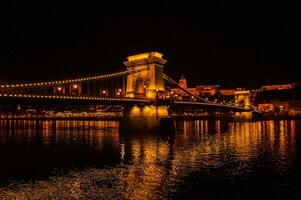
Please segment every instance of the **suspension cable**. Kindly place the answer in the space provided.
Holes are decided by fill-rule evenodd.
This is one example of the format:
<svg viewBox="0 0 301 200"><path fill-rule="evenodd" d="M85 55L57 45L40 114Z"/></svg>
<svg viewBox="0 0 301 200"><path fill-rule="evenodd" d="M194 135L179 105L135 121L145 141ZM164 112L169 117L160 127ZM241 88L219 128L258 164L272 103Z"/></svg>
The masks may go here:
<svg viewBox="0 0 301 200"><path fill-rule="evenodd" d="M24 88L49 87L53 86L58 85L73 83L89 81L106 79L111 78L128 75L128 74L132 74L140 72L144 70L145 70L146 67L142 67L138 69L137 69L121 71L119 72L101 75L74 79L70 79L57 81L37 82L29 83L20 83L12 84L0 85L0 89L20 88Z"/></svg>
<svg viewBox="0 0 301 200"><path fill-rule="evenodd" d="M204 102L209 103L214 103L212 102L200 97L199 96L194 94L188 90L182 87L175 81L171 78L165 74L163 72L163 78L172 84L173 84L188 94L195 97L196 98Z"/></svg>
<svg viewBox="0 0 301 200"><path fill-rule="evenodd" d="M182 87L175 81L171 78L165 74L163 72L163 78L169 82L173 84L188 94L193 96L198 99L207 103L215 103L213 102L212 102L200 97L199 96L194 94L188 90ZM231 103L231 101L235 100L233 98L232 100L226 103L226 105L235 105L235 103Z"/></svg>

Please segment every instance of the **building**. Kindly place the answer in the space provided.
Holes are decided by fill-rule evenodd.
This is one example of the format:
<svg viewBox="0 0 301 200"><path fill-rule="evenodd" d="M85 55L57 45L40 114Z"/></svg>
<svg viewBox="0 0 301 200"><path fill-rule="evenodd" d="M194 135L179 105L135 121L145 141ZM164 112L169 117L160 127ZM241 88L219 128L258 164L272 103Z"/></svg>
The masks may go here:
<svg viewBox="0 0 301 200"><path fill-rule="evenodd" d="M295 88L297 84L295 83L289 83L291 84L286 84L270 85L263 86L262 85L261 90L269 90L267 91L272 90L286 90Z"/></svg>
<svg viewBox="0 0 301 200"><path fill-rule="evenodd" d="M179 81L179 85L183 88L187 89L187 82L183 75L182 75L181 79Z"/></svg>
<svg viewBox="0 0 301 200"><path fill-rule="evenodd" d="M209 99L207 100L214 100L218 99L228 101L226 100L231 99L234 97L236 89L221 89L219 85L201 85L194 87L188 87L188 85L187 81L183 75L179 81L179 86L180 86L195 95L200 96L207 98ZM172 88L171 91L172 94L183 97L188 97L191 96L184 91L179 88Z"/></svg>
<svg viewBox="0 0 301 200"><path fill-rule="evenodd" d="M297 86L296 82L293 84L277 85L263 86L264 90L262 90L257 94L254 102L258 109L264 112L270 112L276 114L280 114L292 116L301 116L301 87Z"/></svg>
<svg viewBox="0 0 301 200"><path fill-rule="evenodd" d="M220 86L218 85L199 85L201 86L196 86L196 90L199 96L211 96L218 95L220 88Z"/></svg>
<svg viewBox="0 0 301 200"><path fill-rule="evenodd" d="M188 88L188 85L186 80L182 74L181 80L180 78L178 85L179 83L179 86L187 90L193 94L195 95L199 95L196 90L196 88ZM184 96L191 96L179 88L172 88L171 91L171 93L177 95L186 97Z"/></svg>
<svg viewBox="0 0 301 200"><path fill-rule="evenodd" d="M235 91L237 90L234 89L220 89L219 91L220 95L225 96L234 96L235 95Z"/></svg>

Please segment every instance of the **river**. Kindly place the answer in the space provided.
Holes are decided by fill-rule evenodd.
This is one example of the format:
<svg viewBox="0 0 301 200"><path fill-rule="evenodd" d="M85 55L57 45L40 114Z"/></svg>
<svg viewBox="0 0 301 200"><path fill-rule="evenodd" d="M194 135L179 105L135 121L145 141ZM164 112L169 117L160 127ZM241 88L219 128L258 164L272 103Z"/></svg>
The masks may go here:
<svg viewBox="0 0 301 200"><path fill-rule="evenodd" d="M213 120L171 121L173 129L135 131L121 129L119 121L16 121L1 120L0 128L0 199L229 199L293 199L300 194L301 180L301 121L295 120L279 120L244 122Z"/></svg>

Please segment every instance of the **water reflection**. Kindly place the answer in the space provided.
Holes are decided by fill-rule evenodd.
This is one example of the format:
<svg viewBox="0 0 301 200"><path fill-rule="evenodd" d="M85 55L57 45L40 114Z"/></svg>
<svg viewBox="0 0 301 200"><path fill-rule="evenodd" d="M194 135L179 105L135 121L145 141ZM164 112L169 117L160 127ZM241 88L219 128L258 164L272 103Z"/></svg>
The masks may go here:
<svg viewBox="0 0 301 200"><path fill-rule="evenodd" d="M2 184L0 191L0 197L5 199L20 198L46 199L55 197L61 199L83 199L87 198L98 199L150 199L183 198L195 193L205 196L228 195L242 196L252 188L260 193L261 188L274 187L278 189L280 183L290 189L300 182L301 176L297 173L300 169L300 137L301 121L285 121L229 122L217 120L199 120L195 121L173 121L176 132L153 133L146 130L142 132L124 132L119 129L119 122L105 121L90 122L86 121L51 121L47 122L23 121L0 121L0 154L2 158L0 169ZM267 197L271 197L272 191L262 191ZM242 190L236 189L242 185L246 185ZM212 189L219 190L220 194L215 193ZM291 182L293 175L295 182Z"/></svg>
<svg viewBox="0 0 301 200"><path fill-rule="evenodd" d="M47 121L43 122L33 121L1 121L0 136L0 155L2 159L0 162L0 173L1 183L10 178L17 179L42 179L58 172L52 170L68 170L74 166L81 168L92 165L106 165L114 163L119 163L119 145L118 122L100 121L96 122L84 121Z"/></svg>

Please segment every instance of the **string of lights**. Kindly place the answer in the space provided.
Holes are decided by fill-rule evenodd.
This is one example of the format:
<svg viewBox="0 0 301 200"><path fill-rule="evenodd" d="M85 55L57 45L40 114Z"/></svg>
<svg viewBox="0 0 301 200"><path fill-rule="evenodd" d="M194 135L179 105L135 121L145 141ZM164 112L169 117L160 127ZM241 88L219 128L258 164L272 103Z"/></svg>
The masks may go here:
<svg viewBox="0 0 301 200"><path fill-rule="evenodd" d="M119 72L114 73L88 77L73 79L62 80L43 82L24 83L12 84L4 84L0 85L0 89L9 88L23 88L42 87L49 87L53 86L58 85L73 83L89 81L105 79L122 76L126 75L140 72L146 69L143 66L142 68L131 70L127 70Z"/></svg>
<svg viewBox="0 0 301 200"><path fill-rule="evenodd" d="M178 102L174 102L174 104L181 105L197 105L212 106L217 106L226 108L230 108L234 109L232 108L242 111L249 111L245 108L240 106L238 106L223 104L212 103L196 102L192 102L180 101L176 101ZM250 110L252 110L251 108Z"/></svg>
<svg viewBox="0 0 301 200"><path fill-rule="evenodd" d="M79 100L86 100L105 101L111 101L128 102L147 103L154 101L154 99L145 99L129 98L123 97L125 98L106 97L98 97L92 96L94 97L82 96L76 96L58 95L36 95L18 94L10 94L4 93L6 94L0 94L0 97L22 98L35 99L60 99Z"/></svg>

